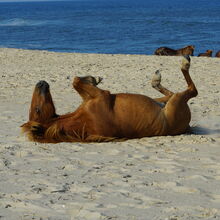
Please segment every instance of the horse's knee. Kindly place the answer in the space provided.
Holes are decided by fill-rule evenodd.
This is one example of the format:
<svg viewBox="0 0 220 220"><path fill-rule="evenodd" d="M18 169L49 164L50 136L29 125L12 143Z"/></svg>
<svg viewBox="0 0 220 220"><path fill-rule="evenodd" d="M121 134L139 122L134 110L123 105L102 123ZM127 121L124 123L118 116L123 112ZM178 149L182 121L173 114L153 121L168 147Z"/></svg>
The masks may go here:
<svg viewBox="0 0 220 220"><path fill-rule="evenodd" d="M191 86L193 87L189 87L189 89L188 89L190 92L191 97L196 97L198 95L198 91L195 86Z"/></svg>

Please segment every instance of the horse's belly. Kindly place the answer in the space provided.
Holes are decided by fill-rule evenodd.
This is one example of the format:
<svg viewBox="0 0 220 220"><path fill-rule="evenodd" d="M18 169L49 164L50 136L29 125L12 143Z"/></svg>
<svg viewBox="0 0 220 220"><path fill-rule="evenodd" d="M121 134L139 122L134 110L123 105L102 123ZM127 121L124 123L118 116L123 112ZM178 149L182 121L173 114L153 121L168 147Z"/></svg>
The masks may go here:
<svg viewBox="0 0 220 220"><path fill-rule="evenodd" d="M120 136L129 138L142 137L152 136L159 135L163 135L164 130L166 125L163 112L161 106L156 102L152 99L146 96L138 95L124 94L120 94L116 99L114 109L114 115L115 115L114 119L118 129L118 133L120 133Z"/></svg>

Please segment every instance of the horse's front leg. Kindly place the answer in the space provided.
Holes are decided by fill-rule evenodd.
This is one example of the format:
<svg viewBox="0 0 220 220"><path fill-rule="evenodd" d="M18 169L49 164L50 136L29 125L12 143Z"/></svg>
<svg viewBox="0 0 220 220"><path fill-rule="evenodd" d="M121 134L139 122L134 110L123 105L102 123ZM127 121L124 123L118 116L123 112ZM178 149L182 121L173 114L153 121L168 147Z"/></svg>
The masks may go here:
<svg viewBox="0 0 220 220"><path fill-rule="evenodd" d="M95 86L98 85L101 81L103 79L99 78L97 80L93 77L92 76L88 76L86 77L75 77L73 81L73 85L74 89L78 92L81 97L82 97L83 101L87 101L90 99L97 98L95 97L101 96L106 93L108 93L110 92L100 89L97 87Z"/></svg>
<svg viewBox="0 0 220 220"><path fill-rule="evenodd" d="M90 85L96 86L100 83L102 82L103 78L99 77L94 77L90 75L82 77L77 77L80 78L81 81L87 84L92 84Z"/></svg>

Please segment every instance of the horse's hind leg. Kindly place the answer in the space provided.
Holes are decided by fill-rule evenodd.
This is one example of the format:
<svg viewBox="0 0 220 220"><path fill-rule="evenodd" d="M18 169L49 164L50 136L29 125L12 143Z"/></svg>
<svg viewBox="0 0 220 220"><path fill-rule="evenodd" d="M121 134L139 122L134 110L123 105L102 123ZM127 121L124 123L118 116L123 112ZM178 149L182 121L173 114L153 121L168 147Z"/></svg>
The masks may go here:
<svg viewBox="0 0 220 220"><path fill-rule="evenodd" d="M187 104L188 100L192 98L197 96L198 93L196 88L189 74L190 63L190 59L188 55L183 58L181 70L187 83L188 87L185 91L173 94L172 96L167 103L165 107L164 112L168 124L170 129L169 134L179 134L185 132L189 126L189 123L191 119L191 115L190 110Z"/></svg>
<svg viewBox="0 0 220 220"><path fill-rule="evenodd" d="M191 77L189 73L190 63L190 57L187 55L183 57L182 63L181 70L187 83L188 87L185 91L178 93L174 94L179 97L178 100L179 100L183 103L187 103L188 100L192 98L197 96L198 94L198 92L193 81L192 81Z"/></svg>
<svg viewBox="0 0 220 220"><path fill-rule="evenodd" d="M174 93L167 89L161 85L161 75L158 69L154 74L151 82L152 87L158 91L166 96L170 96L174 94Z"/></svg>
<svg viewBox="0 0 220 220"><path fill-rule="evenodd" d="M158 98L153 99L158 102L162 102L166 103L174 93L167 89L161 85L161 75L158 69L154 74L151 82L152 87L161 93L165 95L164 97Z"/></svg>
<svg viewBox="0 0 220 220"><path fill-rule="evenodd" d="M198 94L198 92L194 83L191 78L189 74L190 62L190 58L187 54L185 57L184 55L184 58L182 62L182 65L181 70L183 74L188 86L187 91L186 89L183 93L183 96L186 102L190 99L197 96Z"/></svg>
<svg viewBox="0 0 220 220"><path fill-rule="evenodd" d="M95 86L98 85L101 81L103 79L99 78L97 81L94 77L90 76L85 76L87 77L75 77L73 82L73 86L75 89L79 94L82 97L83 101L86 101L90 99L95 98L99 96L103 96L105 93L109 93L110 92L100 89L97 87Z"/></svg>

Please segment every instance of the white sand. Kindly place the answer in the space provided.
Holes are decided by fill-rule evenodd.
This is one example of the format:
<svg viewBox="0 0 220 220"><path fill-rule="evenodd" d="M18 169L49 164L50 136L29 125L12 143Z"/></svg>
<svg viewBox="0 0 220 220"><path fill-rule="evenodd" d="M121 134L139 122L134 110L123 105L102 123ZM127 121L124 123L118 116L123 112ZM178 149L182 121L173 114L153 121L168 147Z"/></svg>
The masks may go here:
<svg viewBox="0 0 220 220"><path fill-rule="evenodd" d="M220 219L220 69L220 59L212 58L192 57L190 73L199 91L199 96L189 101L192 114L191 124L198 134L136 139L118 143L77 143L43 144L30 142L20 134L20 125L27 121L29 107L34 86L40 80L46 80L50 85L53 98L59 114L72 111L80 104L80 97L72 88L72 78L77 75L81 76L86 75L102 76L104 80L100 87L115 92L129 92L146 94L152 97L160 97L159 93L149 86L152 73L159 68L162 74L162 84L175 92L187 88L180 70L181 58L137 55L112 55L51 53L44 51L34 51L11 49L0 49L0 117L1 121L0 132L0 219L15 220L28 220L32 219L45 220L76 220L80 219L97 220L101 219L140 220Z"/></svg>

